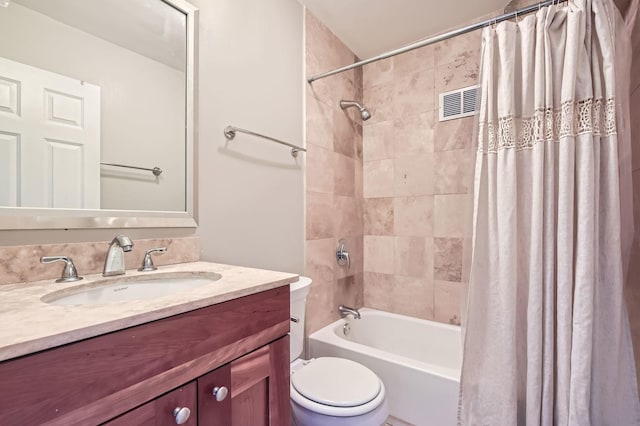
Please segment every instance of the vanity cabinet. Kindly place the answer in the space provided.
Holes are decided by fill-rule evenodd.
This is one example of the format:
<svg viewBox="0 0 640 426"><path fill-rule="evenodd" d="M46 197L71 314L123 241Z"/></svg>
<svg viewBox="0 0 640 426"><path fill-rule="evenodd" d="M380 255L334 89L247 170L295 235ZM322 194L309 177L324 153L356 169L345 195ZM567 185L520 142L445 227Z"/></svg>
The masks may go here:
<svg viewBox="0 0 640 426"><path fill-rule="evenodd" d="M95 337L0 363L0 416L4 419L16 419L3 424L35 425L45 423L53 425L86 425L106 423L111 426L160 425L175 425L174 409L187 407L191 413L185 425L259 425L288 426L290 417L289 386L289 287L285 286ZM229 394L224 398L214 396L213 389L225 387Z"/></svg>

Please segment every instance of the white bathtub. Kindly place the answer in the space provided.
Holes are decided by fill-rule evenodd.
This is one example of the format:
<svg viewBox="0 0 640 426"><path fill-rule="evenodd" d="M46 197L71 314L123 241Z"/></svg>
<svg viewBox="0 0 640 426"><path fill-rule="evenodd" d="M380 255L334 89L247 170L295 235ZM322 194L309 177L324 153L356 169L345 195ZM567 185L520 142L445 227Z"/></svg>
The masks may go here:
<svg viewBox="0 0 640 426"><path fill-rule="evenodd" d="M361 320L355 320L350 317L335 322L312 334L309 338L310 357L335 356L354 360L373 370L385 384L391 416L418 426L447 426L456 424L460 370L462 361L461 333L459 327L370 309L361 308ZM344 336L343 329L346 322L351 327L348 335Z"/></svg>

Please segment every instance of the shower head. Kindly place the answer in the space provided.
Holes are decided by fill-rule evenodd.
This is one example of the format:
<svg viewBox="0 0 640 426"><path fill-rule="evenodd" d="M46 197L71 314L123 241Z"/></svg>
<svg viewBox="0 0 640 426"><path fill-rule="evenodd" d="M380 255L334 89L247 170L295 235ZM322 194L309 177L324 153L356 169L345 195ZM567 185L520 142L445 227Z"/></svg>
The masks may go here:
<svg viewBox="0 0 640 426"><path fill-rule="evenodd" d="M359 109L362 120L365 121L371 118L371 114L366 108L355 101L343 100L340 101L340 106L343 110L352 107L356 107Z"/></svg>

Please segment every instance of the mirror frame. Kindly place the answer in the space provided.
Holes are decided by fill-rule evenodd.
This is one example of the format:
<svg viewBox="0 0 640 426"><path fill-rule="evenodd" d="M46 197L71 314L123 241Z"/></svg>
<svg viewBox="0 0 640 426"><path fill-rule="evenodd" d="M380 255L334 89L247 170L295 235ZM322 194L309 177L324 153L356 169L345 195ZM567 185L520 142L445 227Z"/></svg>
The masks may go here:
<svg viewBox="0 0 640 426"><path fill-rule="evenodd" d="M186 188L185 195L186 212L127 210L56 209L50 208L26 208L0 207L0 230L56 229L132 228L197 228L197 187L196 183L197 169L195 159L197 152L196 126L197 122L197 95L196 91L197 79L197 50L199 10L185 0L157 0L168 4L186 15L187 23L186 27L187 43L186 98Z"/></svg>

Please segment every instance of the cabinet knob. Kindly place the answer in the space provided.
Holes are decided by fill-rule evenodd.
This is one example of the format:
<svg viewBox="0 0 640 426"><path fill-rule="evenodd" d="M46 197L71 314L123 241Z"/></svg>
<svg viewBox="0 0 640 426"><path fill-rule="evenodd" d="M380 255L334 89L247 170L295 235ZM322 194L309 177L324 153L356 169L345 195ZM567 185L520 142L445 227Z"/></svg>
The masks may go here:
<svg viewBox="0 0 640 426"><path fill-rule="evenodd" d="M227 396L228 395L228 391L227 387L223 386L221 387L214 387L212 393L215 398L219 402L223 401Z"/></svg>
<svg viewBox="0 0 640 426"><path fill-rule="evenodd" d="M176 407L173 411L173 416L174 414L176 424L180 425L186 423L188 420L190 416L190 409L186 407Z"/></svg>

